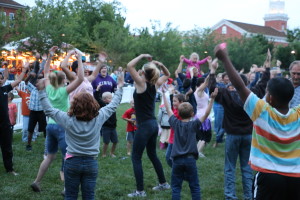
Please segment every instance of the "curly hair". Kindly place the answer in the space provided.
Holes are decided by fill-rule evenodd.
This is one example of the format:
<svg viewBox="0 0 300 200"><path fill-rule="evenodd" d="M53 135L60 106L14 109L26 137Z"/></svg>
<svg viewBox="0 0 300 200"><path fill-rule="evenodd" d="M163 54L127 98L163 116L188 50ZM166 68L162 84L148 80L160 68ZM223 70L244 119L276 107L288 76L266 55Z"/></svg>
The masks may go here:
<svg viewBox="0 0 300 200"><path fill-rule="evenodd" d="M84 92L82 92L75 95L71 104L71 106L68 113L69 116L75 116L77 120L84 121L89 121L99 115L99 111L100 107L98 103L91 94Z"/></svg>

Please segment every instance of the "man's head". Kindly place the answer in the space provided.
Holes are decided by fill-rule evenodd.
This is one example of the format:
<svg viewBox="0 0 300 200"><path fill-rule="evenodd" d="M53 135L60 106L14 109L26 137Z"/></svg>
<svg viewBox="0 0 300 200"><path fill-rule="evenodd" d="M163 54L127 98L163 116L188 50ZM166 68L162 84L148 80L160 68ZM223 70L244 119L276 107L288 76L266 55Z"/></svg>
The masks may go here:
<svg viewBox="0 0 300 200"><path fill-rule="evenodd" d="M268 82L267 89L266 100L268 103L276 108L276 105L285 105L289 104L289 103L292 98L294 94L294 88L292 84L288 79L281 77L277 77L272 79Z"/></svg>
<svg viewBox="0 0 300 200"><path fill-rule="evenodd" d="M184 120L184 119L188 119L194 116L194 113L193 108L191 104L187 102L183 102L185 103L181 103L178 108L178 112L180 117Z"/></svg>
<svg viewBox="0 0 300 200"><path fill-rule="evenodd" d="M102 100L106 103L110 103L112 99L112 94L109 92L104 92L102 95Z"/></svg>
<svg viewBox="0 0 300 200"><path fill-rule="evenodd" d="M300 61L298 60L293 62L292 62L289 67L290 75L292 82L293 86L296 87L300 85Z"/></svg>

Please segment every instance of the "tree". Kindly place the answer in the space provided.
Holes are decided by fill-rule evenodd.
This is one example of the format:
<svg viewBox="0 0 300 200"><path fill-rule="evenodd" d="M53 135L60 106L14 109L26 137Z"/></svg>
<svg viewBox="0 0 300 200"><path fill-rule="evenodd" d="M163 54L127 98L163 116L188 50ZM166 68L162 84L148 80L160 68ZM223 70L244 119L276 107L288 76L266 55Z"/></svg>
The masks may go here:
<svg viewBox="0 0 300 200"><path fill-rule="evenodd" d="M281 61L283 69L284 68L288 68L291 62L293 62L295 59L294 55L290 52L293 50L291 46L287 46L283 47L284 46L279 46L278 45L277 50L275 55L277 59Z"/></svg>
<svg viewBox="0 0 300 200"><path fill-rule="evenodd" d="M293 30L287 30L287 37L289 42L300 41L300 28L297 28Z"/></svg>

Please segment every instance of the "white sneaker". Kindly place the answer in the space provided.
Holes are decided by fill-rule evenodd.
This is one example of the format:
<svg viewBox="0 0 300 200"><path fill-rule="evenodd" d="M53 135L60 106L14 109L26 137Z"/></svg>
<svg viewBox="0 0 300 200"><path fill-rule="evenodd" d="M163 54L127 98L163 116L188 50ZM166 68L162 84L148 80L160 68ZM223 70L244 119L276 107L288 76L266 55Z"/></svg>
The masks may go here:
<svg viewBox="0 0 300 200"><path fill-rule="evenodd" d="M165 184L159 184L151 189L154 189L152 190L158 191L170 189L172 187L167 183L163 183Z"/></svg>
<svg viewBox="0 0 300 200"><path fill-rule="evenodd" d="M199 152L198 154L200 158L202 158L206 157L203 153Z"/></svg>
<svg viewBox="0 0 300 200"><path fill-rule="evenodd" d="M127 195L129 197L146 197L146 195L145 191L134 191L134 192Z"/></svg>

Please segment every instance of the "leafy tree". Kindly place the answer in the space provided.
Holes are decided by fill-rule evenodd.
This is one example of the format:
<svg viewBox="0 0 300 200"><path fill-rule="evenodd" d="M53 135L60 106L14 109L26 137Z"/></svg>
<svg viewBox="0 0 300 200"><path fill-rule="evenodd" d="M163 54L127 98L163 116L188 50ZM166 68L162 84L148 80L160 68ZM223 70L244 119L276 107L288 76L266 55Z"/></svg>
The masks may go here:
<svg viewBox="0 0 300 200"><path fill-rule="evenodd" d="M292 62L296 59L295 58L293 54L291 54L292 49L293 50L291 46L287 46L283 47L284 46L278 46L277 49L276 54L275 54L277 59L281 61L283 69L284 68L288 68L291 62Z"/></svg>
<svg viewBox="0 0 300 200"><path fill-rule="evenodd" d="M287 37L289 42L300 41L300 28L297 28L293 30L287 30Z"/></svg>

